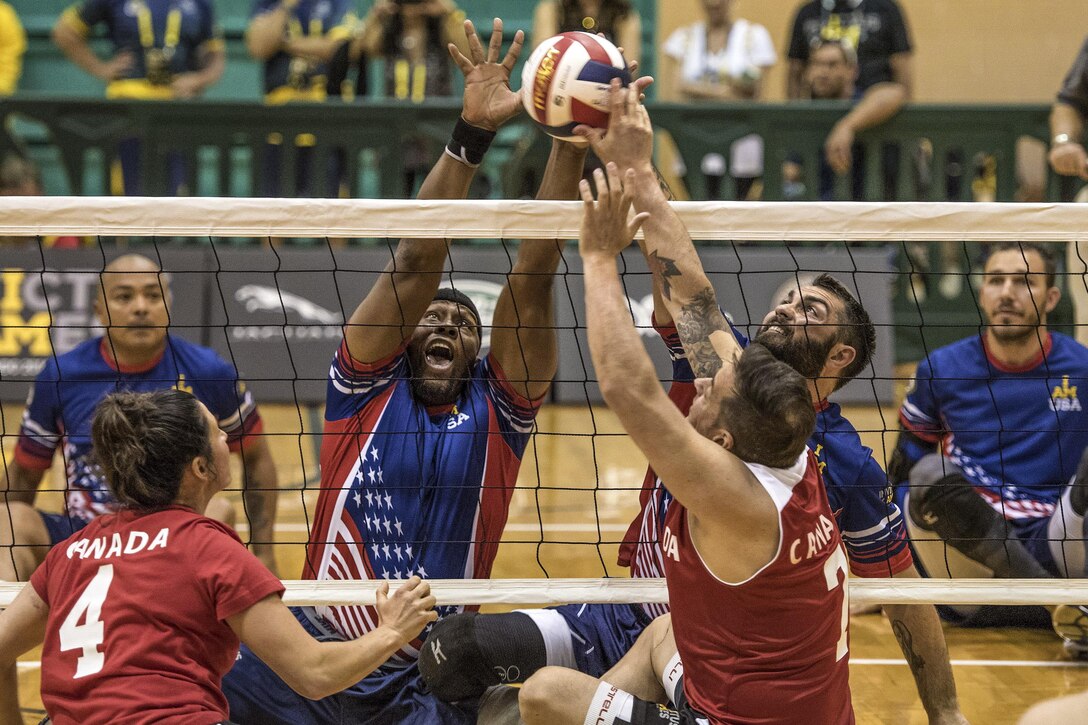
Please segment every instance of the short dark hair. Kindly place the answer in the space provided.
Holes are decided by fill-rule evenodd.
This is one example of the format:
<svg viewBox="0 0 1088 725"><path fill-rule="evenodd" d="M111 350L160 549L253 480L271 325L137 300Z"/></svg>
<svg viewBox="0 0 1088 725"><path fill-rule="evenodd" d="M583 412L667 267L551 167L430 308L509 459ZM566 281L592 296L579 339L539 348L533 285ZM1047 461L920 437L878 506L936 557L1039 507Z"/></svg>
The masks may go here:
<svg viewBox="0 0 1088 725"><path fill-rule="evenodd" d="M835 341L848 345L856 351L855 360L843 370L835 386L836 391L852 380L868 366L876 348L876 331L869 314L853 294L840 282L825 272L816 277L811 284L830 293L840 300L843 308L838 322L839 330Z"/></svg>
<svg viewBox="0 0 1088 725"><path fill-rule="evenodd" d="M476 305L468 295L454 288L440 288L436 294L432 301L450 301L466 309L472 314L475 319L475 327L477 332L477 336L482 339L482 318Z"/></svg>
<svg viewBox="0 0 1088 725"><path fill-rule="evenodd" d="M818 50L824 47L834 47L840 50L846 63L854 66L858 66L858 56L853 44L841 39L833 39L817 38L811 43L809 58Z"/></svg>
<svg viewBox="0 0 1088 725"><path fill-rule="evenodd" d="M144 393L124 392L108 395L97 406L92 423L92 440L95 459L102 469L111 492L122 505L136 510L153 510L169 506L177 499L184 470L197 457L212 458L208 426L197 401L191 394L172 389Z"/></svg>
<svg viewBox="0 0 1088 725"><path fill-rule="evenodd" d="M991 257L1000 252L1011 251L1017 251L1026 260L1027 252L1036 252L1040 257L1044 264L1047 288L1055 286L1057 269L1057 261L1049 245L1032 242L1001 242L991 246L987 253L983 262L983 269L987 265Z"/></svg>
<svg viewBox="0 0 1088 725"><path fill-rule="evenodd" d="M735 363L734 376L734 395L724 398L719 423L731 433L734 441L732 452L746 462L760 464L774 468L790 468L801 454L814 430L816 417L806 379L789 365L779 360L762 344L753 342L744 350Z"/></svg>

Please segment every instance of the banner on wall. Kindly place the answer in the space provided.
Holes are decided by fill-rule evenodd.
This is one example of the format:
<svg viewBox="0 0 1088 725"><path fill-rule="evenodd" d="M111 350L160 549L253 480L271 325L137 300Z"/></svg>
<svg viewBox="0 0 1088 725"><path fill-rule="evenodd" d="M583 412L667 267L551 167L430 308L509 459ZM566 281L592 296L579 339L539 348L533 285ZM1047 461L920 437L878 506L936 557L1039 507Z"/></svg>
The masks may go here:
<svg viewBox="0 0 1088 725"><path fill-rule="evenodd" d="M384 270L390 255L388 247L274 249L269 246L209 249L162 244L143 252L161 260L172 290L171 333L211 347L233 364L259 401L319 405L324 402L328 370L345 323ZM121 250L44 250L25 250L6 250L0 266L0 401L24 401L31 383L50 355L62 354L89 337L102 334L94 309L104 259L113 259ZM878 327L878 348L872 368L836 395L843 402L871 403L892 401L891 273L887 251L881 248L788 250L754 245L738 247L702 247L699 252L724 310L744 334L753 335L783 283L797 282L796 269L837 271L839 279L858 294ZM568 246L553 288L560 360L552 399L566 404L600 400L585 334L584 294L580 261L572 244ZM489 343L492 317L516 255L514 247L457 247L443 285L457 287L473 298L483 317L485 350ZM663 382L672 378L671 363L652 326L653 303L650 276L636 248L624 253L624 282L632 315Z"/></svg>

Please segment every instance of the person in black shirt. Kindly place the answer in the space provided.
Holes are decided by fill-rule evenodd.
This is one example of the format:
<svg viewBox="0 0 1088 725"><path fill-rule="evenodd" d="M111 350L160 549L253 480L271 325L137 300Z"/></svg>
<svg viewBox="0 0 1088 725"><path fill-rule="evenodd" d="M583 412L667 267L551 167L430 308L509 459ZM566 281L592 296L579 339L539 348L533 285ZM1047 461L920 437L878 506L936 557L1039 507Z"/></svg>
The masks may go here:
<svg viewBox="0 0 1088 725"><path fill-rule="evenodd" d="M869 106L870 96L889 96L899 99L898 105L881 121L898 111L898 106L910 98L912 82L912 46L904 17L896 0L813 0L800 7L793 23L788 53L789 61L787 95L791 100L812 97L804 78L814 48L829 40L854 49L857 59L856 95L858 108ZM832 130L825 142L826 161L836 174L845 174L855 165L864 168L864 160L857 157L859 149L854 147L855 128L850 124L839 122ZM896 198L895 180L898 175L899 151L898 146L885 146L883 150L884 190L885 201ZM831 198L833 188L820 188L820 198ZM855 182L855 197L860 189Z"/></svg>
<svg viewBox="0 0 1088 725"><path fill-rule="evenodd" d="M1051 166L1056 173L1088 180L1088 155L1082 142L1085 120L1088 116L1088 39L1086 39L1065 79L1059 92L1050 116L1051 144L1049 159Z"/></svg>

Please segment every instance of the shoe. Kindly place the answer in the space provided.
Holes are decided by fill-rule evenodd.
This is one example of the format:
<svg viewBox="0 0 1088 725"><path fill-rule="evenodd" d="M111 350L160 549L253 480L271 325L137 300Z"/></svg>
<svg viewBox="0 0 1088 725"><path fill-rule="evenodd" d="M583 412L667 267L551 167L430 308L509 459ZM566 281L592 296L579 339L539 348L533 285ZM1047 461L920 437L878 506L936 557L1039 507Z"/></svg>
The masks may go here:
<svg viewBox="0 0 1088 725"><path fill-rule="evenodd" d="M1078 605L1059 605L1052 611L1052 623L1054 630L1063 641L1063 648L1070 658L1078 660L1088 660L1088 606Z"/></svg>

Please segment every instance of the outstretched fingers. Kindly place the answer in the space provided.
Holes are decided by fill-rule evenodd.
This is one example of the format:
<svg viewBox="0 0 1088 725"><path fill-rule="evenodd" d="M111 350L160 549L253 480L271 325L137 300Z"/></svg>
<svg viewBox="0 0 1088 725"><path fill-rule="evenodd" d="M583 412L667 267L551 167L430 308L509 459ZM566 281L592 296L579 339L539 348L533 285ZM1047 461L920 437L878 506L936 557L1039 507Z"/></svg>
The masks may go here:
<svg viewBox="0 0 1088 725"><path fill-rule="evenodd" d="M476 32L473 23L469 20L465 20L464 27L467 41L469 45L471 61L473 66L479 65L483 63L485 59L485 53L481 42Z"/></svg>
<svg viewBox="0 0 1088 725"><path fill-rule="evenodd" d="M503 24L501 19L497 17L493 19L492 32L490 37L487 55L487 62L492 63L497 63L500 57L503 35Z"/></svg>
<svg viewBox="0 0 1088 725"><path fill-rule="evenodd" d="M508 73L512 73L519 56L523 47L525 34L520 28L515 34L510 47L502 63L503 67L507 70Z"/></svg>
<svg viewBox="0 0 1088 725"><path fill-rule="evenodd" d="M455 44L449 43L447 47L452 60L455 62L464 75L468 75L473 70L474 66L471 60L465 56Z"/></svg>

